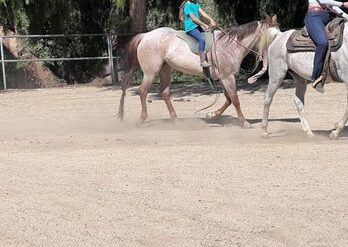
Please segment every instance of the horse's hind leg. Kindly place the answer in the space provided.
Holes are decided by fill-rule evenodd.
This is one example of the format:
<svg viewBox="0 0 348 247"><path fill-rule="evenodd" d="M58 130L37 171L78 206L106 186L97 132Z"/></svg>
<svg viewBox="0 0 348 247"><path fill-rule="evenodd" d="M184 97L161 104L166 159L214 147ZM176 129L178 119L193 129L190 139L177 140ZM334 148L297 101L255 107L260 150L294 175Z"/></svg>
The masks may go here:
<svg viewBox="0 0 348 247"><path fill-rule="evenodd" d="M147 107L146 100L148 92L151 86L154 79L155 75L154 73L144 73L144 76L141 84L139 90L140 97L142 109L141 108L141 113L140 117L137 122L137 125L140 125L144 123L148 116L147 111Z"/></svg>
<svg viewBox="0 0 348 247"><path fill-rule="evenodd" d="M340 120L340 121L335 124L335 127L336 129L332 131L330 135L330 139L334 140L338 139L338 138L340 134L344 128L345 124L347 123L348 117L348 105L347 106L344 114ZM347 87L347 104L348 104L348 87L348 83L346 83Z"/></svg>
<svg viewBox="0 0 348 247"><path fill-rule="evenodd" d="M177 115L176 113L173 105L170 98L170 83L171 85L170 77L171 67L167 64L165 63L161 69L159 73L161 84L161 88L162 96L165 102L169 112L171 120L173 120L173 121L177 119Z"/></svg>
<svg viewBox="0 0 348 247"><path fill-rule="evenodd" d="M293 73L291 73L296 82L296 94L294 100L295 105L298 112L304 132L310 137L314 137L315 136L311 130L307 120L305 116L304 107L304 96L306 92L307 88L307 81L304 79Z"/></svg>

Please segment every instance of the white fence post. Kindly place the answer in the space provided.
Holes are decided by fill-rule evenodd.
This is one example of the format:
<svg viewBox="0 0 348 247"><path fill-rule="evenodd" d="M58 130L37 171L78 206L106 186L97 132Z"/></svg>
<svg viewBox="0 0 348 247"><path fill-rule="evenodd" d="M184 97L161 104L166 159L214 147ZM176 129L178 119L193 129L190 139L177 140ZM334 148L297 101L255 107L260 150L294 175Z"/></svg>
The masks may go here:
<svg viewBox="0 0 348 247"><path fill-rule="evenodd" d="M4 90L7 90L6 75L5 67L4 54L3 42L3 38L2 35L0 40L1 45L0 43L1 49L1 54L2 66L3 82L4 86Z"/></svg>
<svg viewBox="0 0 348 247"><path fill-rule="evenodd" d="M107 36L108 51L109 59L110 72L111 74L112 84L115 84L116 83L115 78L115 73L113 59L112 42L110 33L108 33Z"/></svg>

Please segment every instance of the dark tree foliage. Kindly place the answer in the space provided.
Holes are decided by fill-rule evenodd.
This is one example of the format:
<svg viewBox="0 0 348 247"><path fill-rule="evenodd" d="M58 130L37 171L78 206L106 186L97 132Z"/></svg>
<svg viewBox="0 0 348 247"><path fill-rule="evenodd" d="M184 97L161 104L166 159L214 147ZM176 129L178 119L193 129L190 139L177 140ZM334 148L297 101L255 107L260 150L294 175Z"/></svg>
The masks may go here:
<svg viewBox="0 0 348 247"><path fill-rule="evenodd" d="M109 32L116 34L130 32L135 25L146 23L146 29L143 25L141 29L152 30L159 27L167 26L182 30L182 23L178 20L179 7L183 0L149 0L144 2L140 0L67 0L0 0L0 26L10 29L17 33L30 34L91 33L102 33ZM198 0L205 10L216 19L217 23L223 27L229 27L233 25L246 23L263 18L267 14L277 14L282 29L302 27L307 5L307 0L295 0L291 1L277 0ZM104 56L106 52L106 42L104 38L80 37L78 38L56 39L33 39L28 42L28 48L36 53L40 57L70 57L93 56ZM58 77L65 79L69 82L84 82L103 73L103 67L107 61L85 61L81 62L51 62L47 64ZM137 15L137 3L142 3L141 15Z"/></svg>
<svg viewBox="0 0 348 247"><path fill-rule="evenodd" d="M233 19L237 22L236 23L240 24L252 21L263 17L267 14L272 15L277 14L279 20L282 26L290 28L291 27L299 27L303 25L303 21L305 14L307 6L307 0L288 1L278 0L215 0L215 2L218 7L220 16L224 22Z"/></svg>
<svg viewBox="0 0 348 247"><path fill-rule="evenodd" d="M168 26L171 27L178 29L182 28L182 24L180 22L178 18L179 14L179 7L182 1L178 0L167 1L163 0L149 0L148 3L148 10L149 8L147 19L147 25L149 30L152 30L158 27Z"/></svg>
<svg viewBox="0 0 348 247"><path fill-rule="evenodd" d="M57 1L53 5L44 0L37 0L26 7L30 23L29 32L35 34L58 34L63 33L67 34L82 33L104 33L106 30L109 16L108 9L110 9L110 1L104 0L95 1L91 0ZM71 37L67 38L48 38L35 40L31 40L35 53L42 57L91 57L104 56L106 49L106 42L105 38L99 37ZM69 83L89 81L88 80L103 72L103 68L105 61L88 60L86 61L79 61L51 62L47 64L55 74L64 79ZM51 11L45 12L49 7Z"/></svg>

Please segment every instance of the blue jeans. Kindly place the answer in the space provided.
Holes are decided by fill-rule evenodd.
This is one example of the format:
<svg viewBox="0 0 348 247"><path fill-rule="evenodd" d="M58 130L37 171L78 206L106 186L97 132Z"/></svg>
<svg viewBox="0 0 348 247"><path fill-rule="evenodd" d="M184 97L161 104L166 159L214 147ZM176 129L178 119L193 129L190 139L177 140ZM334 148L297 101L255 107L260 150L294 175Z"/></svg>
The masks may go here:
<svg viewBox="0 0 348 247"><path fill-rule="evenodd" d="M321 74L322 72L328 47L328 39L325 30L325 26L330 22L331 18L329 13L325 11L313 11L315 12L310 12L306 15L305 19L305 23L308 33L310 37L313 41L316 47L315 53L313 70L311 78L313 80L317 79Z"/></svg>
<svg viewBox="0 0 348 247"><path fill-rule="evenodd" d="M199 44L199 51L202 52L205 50L205 40L202 34L203 31L204 33L204 30L199 26L194 29L186 33L188 34L197 40Z"/></svg>

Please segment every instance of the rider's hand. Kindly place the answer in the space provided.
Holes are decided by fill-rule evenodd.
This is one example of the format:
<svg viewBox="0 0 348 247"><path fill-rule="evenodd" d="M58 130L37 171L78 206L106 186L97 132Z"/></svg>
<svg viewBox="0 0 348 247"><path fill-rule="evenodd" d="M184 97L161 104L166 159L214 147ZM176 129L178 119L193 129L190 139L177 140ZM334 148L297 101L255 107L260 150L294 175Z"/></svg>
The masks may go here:
<svg viewBox="0 0 348 247"><path fill-rule="evenodd" d="M342 5L342 7L348 9L348 0L347 2L343 2Z"/></svg>
<svg viewBox="0 0 348 247"><path fill-rule="evenodd" d="M211 20L210 24L212 27L216 26L216 22L213 20Z"/></svg>
<svg viewBox="0 0 348 247"><path fill-rule="evenodd" d="M206 24L202 24L202 28L205 30L209 29L209 26Z"/></svg>

